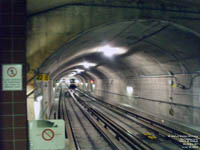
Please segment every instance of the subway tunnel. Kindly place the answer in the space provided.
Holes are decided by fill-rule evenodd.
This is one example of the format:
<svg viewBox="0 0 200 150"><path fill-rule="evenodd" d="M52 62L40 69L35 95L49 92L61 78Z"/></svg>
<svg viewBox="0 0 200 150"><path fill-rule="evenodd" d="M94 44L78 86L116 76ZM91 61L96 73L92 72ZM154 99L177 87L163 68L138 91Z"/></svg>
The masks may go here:
<svg viewBox="0 0 200 150"><path fill-rule="evenodd" d="M185 0L179 1L157 0L144 1L146 0L95 1L64 0L57 2L47 1L43 2L27 0L27 33L26 54L28 66L27 76L28 80L27 87L27 114L28 120L47 120L62 119L66 121L66 149L111 149L166 150L199 149L200 145L200 68L200 55L199 2L194 0L190 1ZM42 81L37 77L42 74L49 75L47 81ZM77 88L70 89L72 79ZM182 136L194 141L183 141ZM83 118L91 118L86 122ZM96 127L97 131L92 128Z"/></svg>
<svg viewBox="0 0 200 150"><path fill-rule="evenodd" d="M170 22L158 20L136 19L138 20L125 21L107 24L96 27L88 31L83 33L70 42L65 44L47 59L40 67L39 72L48 73L51 80L47 83L37 85L40 90L36 95L43 95L43 108L46 112L40 117L49 116L53 113L57 114L57 110L52 110L55 100L55 89L59 83L64 83L71 78L75 78L79 83L79 89L105 102L144 116L164 125L168 126L174 129L190 132L199 135L200 116L199 118L200 111L199 90L199 78L200 74L199 69L199 35L184 27Z"/></svg>
<svg viewBox="0 0 200 150"><path fill-rule="evenodd" d="M151 20L136 20L106 25L83 34L79 36L78 40L72 41L70 46L67 44L62 47L41 66L40 72L49 73L52 80L49 82L45 91L43 94L48 97L47 100L52 100L50 95L55 84L56 80L60 79L64 76L71 76L71 73L75 73L77 77L81 79L83 84L82 88L114 104L132 106L144 111L165 116L172 120L184 121L186 123L199 126L199 112L198 108L199 100L195 95L198 95L198 84L199 42L198 36L182 28L168 22L155 21ZM92 89L90 80L94 80L96 89ZM77 69L84 71L79 73ZM174 114L168 113L173 110ZM89 83L88 88L84 86ZM46 90L49 86L51 90ZM84 68L88 66L89 68Z"/></svg>
<svg viewBox="0 0 200 150"><path fill-rule="evenodd" d="M173 150L184 149L179 136L178 143L174 144L173 137L171 143L165 137L171 135L186 133L186 136L192 135L198 137L200 133L200 111L199 86L200 72L199 68L200 64L200 45L199 22L196 18L199 14L192 12L197 7L182 3L174 3L168 2L164 3L144 2L144 8L135 2L129 2L130 6L124 5L127 2L120 2L117 4L113 3L94 3L69 4L44 9L44 4L41 4L41 10L37 10L30 6L31 10L30 16L28 20L28 35L27 45L28 51L27 55L28 61L36 74L49 74L50 81L45 82L34 80L34 98L28 102L28 117L36 120L47 119L63 119L62 111L66 111L71 124L71 131L74 137L69 140L68 146L75 142L74 149L109 149L105 144L93 144L99 139L94 137L98 137L89 125L84 125L80 118L84 118L83 112L78 109L75 103L80 107L84 106L93 116L97 110L99 112L109 116L119 125L131 132L132 130L122 123L127 121L124 117L117 119L111 115L113 107L123 112L136 114L136 118L142 118L155 127L166 128L170 128L170 132L164 135L156 130L154 131L141 127L134 127L141 132L133 134L143 142L136 146L138 143L131 142L124 145L119 143L110 149L150 149L162 150L171 149ZM76 90L70 90L70 80L74 80L77 87ZM104 107L93 104L92 100L97 99ZM117 133L112 133L116 139L124 139ZM198 149L199 142L198 138L193 148ZM106 128L108 125L100 119L102 117L96 116L97 120L101 120ZM183 8L177 12L174 11L174 7ZM87 137L90 141L93 137L94 143L87 142ZM64 108L60 106L62 102L66 103ZM88 128L91 128L91 135L87 132ZM79 136L83 136L85 140L80 140ZM161 135L165 136L163 141ZM146 9L150 7L155 9ZM79 128L77 124L82 125ZM111 130L112 126L107 130ZM35 115L30 111L35 112ZM76 117L79 122L76 122Z"/></svg>

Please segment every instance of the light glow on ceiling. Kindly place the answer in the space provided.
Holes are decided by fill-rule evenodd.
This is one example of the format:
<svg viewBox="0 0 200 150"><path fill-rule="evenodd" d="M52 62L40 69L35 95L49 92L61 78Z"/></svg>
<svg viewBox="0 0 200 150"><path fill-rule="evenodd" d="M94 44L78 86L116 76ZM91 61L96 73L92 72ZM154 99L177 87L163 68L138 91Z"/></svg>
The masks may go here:
<svg viewBox="0 0 200 150"><path fill-rule="evenodd" d="M35 102L34 103L34 110L35 116L35 120L39 120L40 118L41 107L41 103L37 101Z"/></svg>
<svg viewBox="0 0 200 150"><path fill-rule="evenodd" d="M39 96L37 97L36 98L37 103L38 102L42 101L43 97L44 96Z"/></svg>
<svg viewBox="0 0 200 150"><path fill-rule="evenodd" d="M86 70L80 69L76 69L75 71L78 73L84 72Z"/></svg>
<svg viewBox="0 0 200 150"><path fill-rule="evenodd" d="M85 86L88 87L88 83L85 83Z"/></svg>
<svg viewBox="0 0 200 150"><path fill-rule="evenodd" d="M96 85L94 84L92 85L93 89L95 89Z"/></svg>
<svg viewBox="0 0 200 150"><path fill-rule="evenodd" d="M106 45L106 46L98 48L98 51L103 53L105 56L110 57L115 56L113 55L118 55L126 53L128 51L126 49L118 47L112 47L108 45Z"/></svg>
<svg viewBox="0 0 200 150"><path fill-rule="evenodd" d="M74 72L71 72L68 76L68 77L72 77L76 75L78 73Z"/></svg>
<svg viewBox="0 0 200 150"><path fill-rule="evenodd" d="M97 65L94 63L86 62L86 61L80 64L83 65L85 68L90 69L88 68L93 67Z"/></svg>
<svg viewBox="0 0 200 150"><path fill-rule="evenodd" d="M133 87L129 86L128 85L126 89L128 94L128 95L132 95L133 93Z"/></svg>

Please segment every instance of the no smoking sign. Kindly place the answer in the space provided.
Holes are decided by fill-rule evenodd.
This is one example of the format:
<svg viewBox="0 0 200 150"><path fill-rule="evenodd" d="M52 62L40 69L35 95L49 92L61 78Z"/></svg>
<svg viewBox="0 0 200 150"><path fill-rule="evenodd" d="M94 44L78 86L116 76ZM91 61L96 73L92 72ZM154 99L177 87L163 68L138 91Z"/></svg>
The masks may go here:
<svg viewBox="0 0 200 150"><path fill-rule="evenodd" d="M32 120L30 121L29 122L29 132L30 146L31 150L61 150L65 148L65 124L63 120Z"/></svg>
<svg viewBox="0 0 200 150"><path fill-rule="evenodd" d="M3 65L2 66L3 81L2 83L3 91L21 91L23 89L22 84L23 80L22 75L22 64L5 64Z"/></svg>
<svg viewBox="0 0 200 150"><path fill-rule="evenodd" d="M15 77L17 74L17 69L14 67L9 67L7 70L7 75L10 77Z"/></svg>
<svg viewBox="0 0 200 150"><path fill-rule="evenodd" d="M54 140L53 139L55 135L54 131L51 129L46 129L42 132L42 136L43 140L48 141Z"/></svg>

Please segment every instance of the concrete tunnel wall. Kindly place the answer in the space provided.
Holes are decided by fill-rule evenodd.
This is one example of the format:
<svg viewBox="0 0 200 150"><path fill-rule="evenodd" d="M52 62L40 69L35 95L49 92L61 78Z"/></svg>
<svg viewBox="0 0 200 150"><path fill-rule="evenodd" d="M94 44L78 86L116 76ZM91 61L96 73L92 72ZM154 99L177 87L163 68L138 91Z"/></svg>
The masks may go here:
<svg viewBox="0 0 200 150"><path fill-rule="evenodd" d="M199 109L188 108L188 107L170 104L161 102L170 102L192 106L199 106L199 77L194 80L193 87L187 91L172 87L171 83L174 81L174 77L168 76L149 77L133 78L125 78L119 77L115 74L104 71L104 73L109 77L106 79L99 79L93 75L92 79L95 81L95 89L91 91L91 86L89 82L89 78L88 77L84 83L83 81L83 86L79 86L84 90L88 90L93 95L100 98L105 101L117 105L123 105L131 107L136 108L143 111L156 115L165 120L166 119L199 126ZM183 83L187 85L189 84L192 75L175 75ZM127 86L133 87L133 93L129 94L127 91ZM88 88L84 86L86 82L89 83ZM172 108L174 112L170 112Z"/></svg>
<svg viewBox="0 0 200 150"><path fill-rule="evenodd" d="M93 77L95 84L95 89L91 91L91 85L88 78L83 82L83 86L79 87L92 93L91 94L102 99L103 100L116 105L127 105L132 106L145 112L153 114L163 118L161 119L167 119L177 121L184 123L195 125L199 125L199 113L200 113L199 109L187 108L189 107L167 104L169 103L156 102L156 100L166 102L170 102L192 106L199 106L199 91L200 87L199 85L200 79L199 77L194 80L193 87L187 91L172 87L171 82L174 81L173 77L168 76L168 77L163 76L159 77L152 77L130 78L124 78L115 76L111 76L114 74L107 72L108 79L98 79L97 77ZM189 84L192 75L177 75L177 78L187 85ZM127 86L133 87L133 93L131 94L127 93ZM51 99L45 97L49 95L46 87L46 91L44 91L44 95L44 99ZM47 100L43 102L46 109L47 104ZM173 109L173 113L169 113L171 109ZM89 84L86 88L85 83Z"/></svg>
<svg viewBox="0 0 200 150"><path fill-rule="evenodd" d="M170 79L165 77L163 78L153 78L129 79L128 85L120 80L115 79L110 82L104 81L103 80L104 84L110 84L109 88L98 89L98 85L96 85L97 89L93 95L101 98L105 100L110 103L121 105L129 105L129 107L133 107L148 113L156 115L165 120L166 119L180 122L194 125L199 126L199 109L188 108L188 107L170 104L171 102L180 104L184 104L192 106L199 106L199 99L197 95L195 95L195 91L196 91L199 90L199 86L197 87L193 87L194 91L192 90L186 92L183 90L173 88L169 83ZM127 85L133 87L133 94L128 94L126 90L127 89ZM170 98L172 91L175 93L172 100ZM199 85L199 79L194 83ZM169 102L169 103L161 103L163 102ZM174 112L171 112L171 108L172 110Z"/></svg>
<svg viewBox="0 0 200 150"><path fill-rule="evenodd" d="M101 0L95 1L96 3L104 5L95 7L91 5L80 6L72 5L67 5L59 8L46 11L39 13L34 12L31 8L39 11L45 2L39 2L42 4L36 8L34 6L34 2L30 2L29 9L31 14L28 19L27 26L27 59L30 64L32 68L37 68L41 62L57 49L63 45L63 43L66 43L74 39L79 34L101 25L114 23L119 22L123 20L146 19L154 19L163 20L175 23L183 26L189 28L198 33L200 32L199 23L195 18L198 18L198 14L194 11L198 11L199 9L198 5L192 5L187 2L182 3L173 1L173 4L158 1L156 2L149 1L144 3L144 6L138 6L134 0L132 3L128 2L118 1L111 1L110 4L113 4L113 7L106 6L106 2L102 2ZM189 12L193 12L195 13L188 13L181 10L181 7L185 8ZM73 0L73 2L83 2L85 1ZM148 7L152 9L144 9L141 7ZM50 5L54 2L50 1L48 5ZM166 7L163 11L163 4ZM122 7L114 7L116 5L120 6ZM191 3L197 3L196 1ZM124 6L130 6L128 7L123 7Z"/></svg>
<svg viewBox="0 0 200 150"><path fill-rule="evenodd" d="M115 76L111 76L114 74L107 72L103 72L107 74L108 79L97 80L95 83L97 88L91 93L95 96L98 97L107 102L118 105L129 105L129 107L135 107L132 109L137 109L154 115L159 116L159 118L171 120L193 125L198 126L200 122L199 117L200 112L199 109L195 109L191 107L181 106L177 104L180 104L192 106L199 106L200 103L199 98L199 77L195 78L193 82L193 86L188 90L184 90L177 87L172 87L172 82L176 83L175 82L175 78L169 75L164 75L137 77L126 78L126 75L124 78ZM191 81L192 74L188 75L180 74L181 75L176 75L176 79L177 77L183 85L189 85ZM127 92L127 87L133 87L133 91L131 94ZM99 81L104 86L99 86Z"/></svg>
<svg viewBox="0 0 200 150"><path fill-rule="evenodd" d="M79 62L84 59L92 61L96 61L101 64L84 74L91 74L87 77L87 81L91 78L95 78L96 90L91 91L91 86L88 90L97 96L108 102L118 105L129 105L129 106L152 114L157 115L163 119L168 119L181 122L195 126L200 124L199 113L200 113L199 108L193 108L200 106L199 95L199 60L199 41L200 39L198 33L179 25L168 22L153 20L140 20L134 21L121 22L114 24L104 25L79 35L77 39L71 41L63 46L54 54L46 60L40 68L41 72L45 72L50 73L52 79L53 79L60 75L64 70L72 68L80 67ZM129 52L121 56L117 57L118 63L114 63L107 60L102 60L102 56L96 56L94 47L101 45L106 41L110 41L112 38L112 44L116 46L123 46L128 48ZM179 83L188 87L193 80L191 87L188 90L177 87ZM133 93L128 95L126 90L127 86L133 86ZM103 77L96 73L91 71L93 70L97 70L105 76ZM156 34L149 37L146 35L150 35L156 31ZM176 84L172 88L172 82ZM187 108L185 105L192 106ZM198 77L192 78L197 75Z"/></svg>

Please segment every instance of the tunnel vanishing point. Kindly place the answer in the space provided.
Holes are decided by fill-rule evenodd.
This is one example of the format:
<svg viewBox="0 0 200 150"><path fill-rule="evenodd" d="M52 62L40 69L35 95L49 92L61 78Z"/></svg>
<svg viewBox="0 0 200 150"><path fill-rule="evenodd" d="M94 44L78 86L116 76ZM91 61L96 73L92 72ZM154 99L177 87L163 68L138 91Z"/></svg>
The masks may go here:
<svg viewBox="0 0 200 150"><path fill-rule="evenodd" d="M76 149L95 150L112 149L116 150L137 149L169 150L200 149L200 15L200 2L196 0L117 0L61 0L57 1L47 0L20 0L19 2L2 0L0 4L0 22L1 78L2 82L0 101L1 108L0 131L0 149L5 150L12 150L39 149L32 143L30 121L45 120L65 120L65 141L63 149ZM5 90L4 65L22 64L22 90ZM47 139L43 144L49 140L53 140L54 136L50 137L42 135L43 140ZM40 149L45 149L41 145Z"/></svg>

